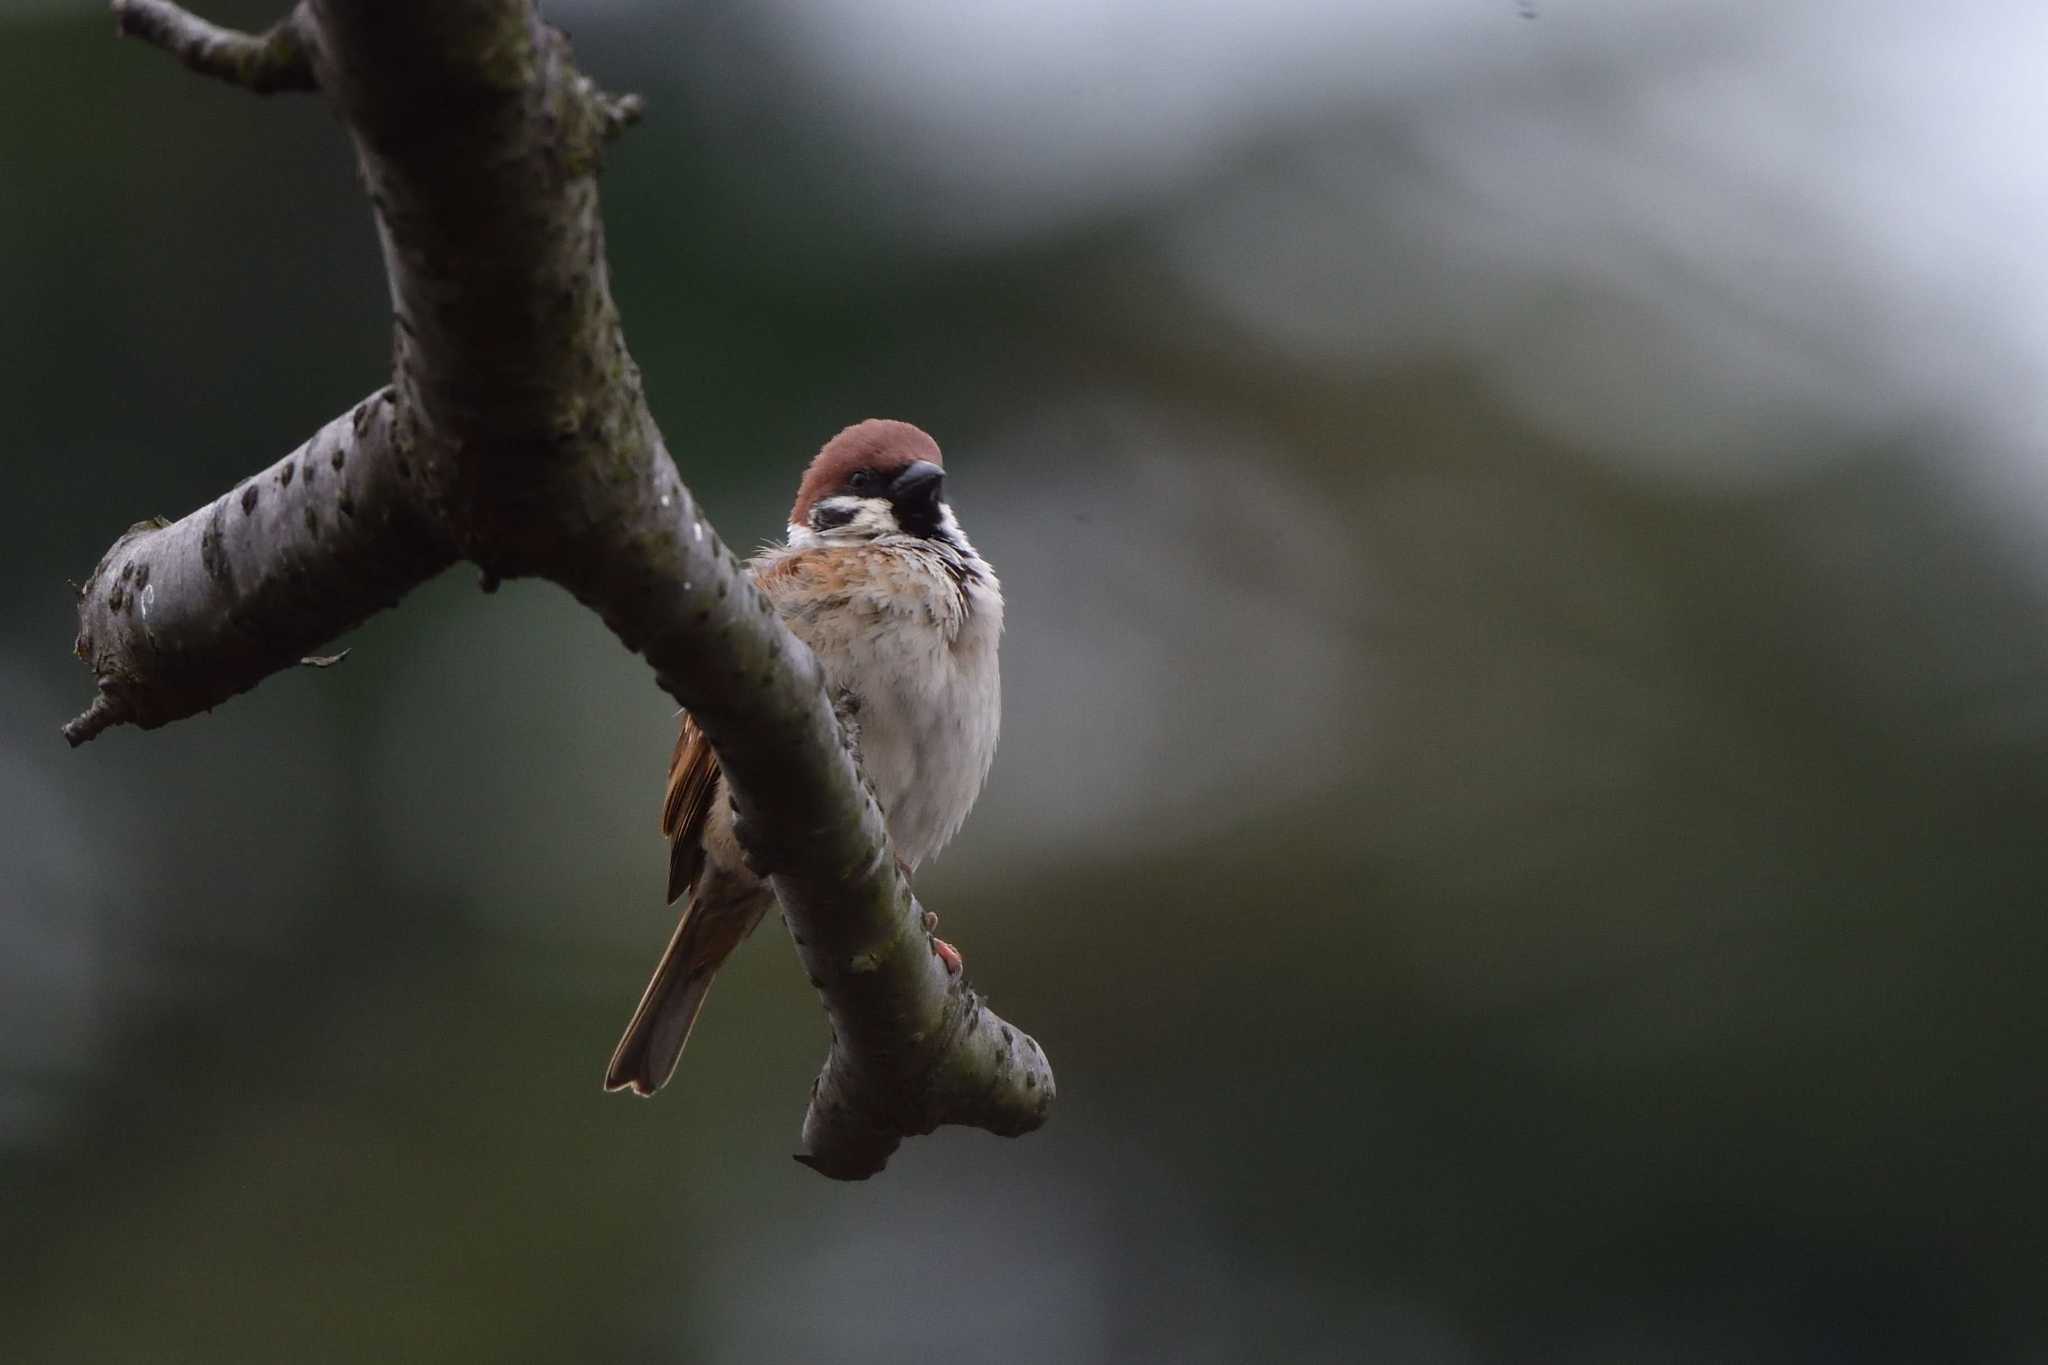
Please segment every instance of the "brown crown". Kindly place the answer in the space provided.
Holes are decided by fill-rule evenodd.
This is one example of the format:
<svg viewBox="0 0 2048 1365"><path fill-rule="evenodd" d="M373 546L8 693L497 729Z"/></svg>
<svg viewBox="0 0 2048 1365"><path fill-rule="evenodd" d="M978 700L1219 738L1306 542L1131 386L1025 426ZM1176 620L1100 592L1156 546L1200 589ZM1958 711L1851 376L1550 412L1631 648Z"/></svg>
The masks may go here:
<svg viewBox="0 0 2048 1365"><path fill-rule="evenodd" d="M920 428L902 421L871 418L845 428L825 444L806 471L789 517L790 525L805 525L813 507L818 500L846 490L848 478L862 468L872 469L887 477L920 460L942 466L942 457L936 442Z"/></svg>

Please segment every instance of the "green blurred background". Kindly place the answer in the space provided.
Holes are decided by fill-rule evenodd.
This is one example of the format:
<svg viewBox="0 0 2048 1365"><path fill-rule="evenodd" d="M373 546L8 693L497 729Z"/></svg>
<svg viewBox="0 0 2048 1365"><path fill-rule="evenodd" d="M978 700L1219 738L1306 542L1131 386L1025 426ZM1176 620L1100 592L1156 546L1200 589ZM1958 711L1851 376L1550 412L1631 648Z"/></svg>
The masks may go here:
<svg viewBox="0 0 2048 1365"><path fill-rule="evenodd" d="M591 73L650 104L604 179L615 288L658 415L685 474L737 547L777 534L796 471L825 435L867 414L916 419L947 447L957 508L1009 593L1005 744L976 817L920 886L999 1008L1047 1046L1062 1086L1051 1126L1019 1142L954 1131L914 1142L872 1183L830 1185L788 1159L825 1030L779 928L766 928L718 990L676 1085L651 1104L600 1094L600 1070L670 926L655 813L674 720L646 670L556 589L449 575L355 635L346 667L278 678L212 716L67 752L56 727L87 700L67 589L131 520L190 511L383 381L388 317L373 233L340 132L317 99L246 97L115 38L98 4L11 0L0 25L0 392L9 427L0 504L0 1171L0 1358L12 1361L2039 1361L2048 1358L2042 899L2048 890L2048 410L2047 11L2031 0L1537 0L1047 0L949 8L903 0L553 5ZM221 0L211 17L260 26L273 8Z"/></svg>

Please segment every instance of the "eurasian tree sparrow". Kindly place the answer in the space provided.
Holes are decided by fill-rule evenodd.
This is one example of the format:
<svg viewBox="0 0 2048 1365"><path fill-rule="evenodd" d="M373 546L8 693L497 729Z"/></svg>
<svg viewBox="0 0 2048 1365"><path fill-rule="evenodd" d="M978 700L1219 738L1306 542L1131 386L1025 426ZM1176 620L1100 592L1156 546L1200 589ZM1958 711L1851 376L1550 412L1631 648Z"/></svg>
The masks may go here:
<svg viewBox="0 0 2048 1365"><path fill-rule="evenodd" d="M848 427L825 445L805 472L789 519L786 544L765 549L747 570L793 632L815 652L834 696L848 693L858 722L862 766L882 807L896 855L908 870L937 853L962 825L985 780L997 745L1000 705L998 650L1004 607L998 581L963 534L944 498L940 450L929 435L906 422L873 419ZM672 763L661 822L671 842L667 897L689 896L677 928L608 1067L606 1087L650 1095L670 1078L716 972L775 902L773 889L744 865L715 753L686 713ZM958 956L941 943L949 967L958 970Z"/></svg>

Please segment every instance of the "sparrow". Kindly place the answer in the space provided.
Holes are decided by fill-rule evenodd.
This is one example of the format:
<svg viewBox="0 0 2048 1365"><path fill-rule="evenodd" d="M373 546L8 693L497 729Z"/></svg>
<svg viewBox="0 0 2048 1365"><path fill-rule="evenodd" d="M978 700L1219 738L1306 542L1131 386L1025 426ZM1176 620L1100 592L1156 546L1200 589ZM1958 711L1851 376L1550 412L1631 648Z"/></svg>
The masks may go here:
<svg viewBox="0 0 2048 1365"><path fill-rule="evenodd" d="M1004 604L997 577L965 536L945 498L941 450L928 434L907 422L872 419L847 427L826 443L806 469L790 512L785 543L768 547L747 563L747 572L787 625L818 656L831 694L857 718L862 766L882 809L897 857L907 872L936 854L961 827L985 782L996 749L1000 714L999 646ZM605 1088L650 1096L670 1078L717 972L775 902L772 886L748 869L737 840L716 753L685 711L667 782L660 827L670 842L667 900L688 896L678 925L609 1064ZM937 943L950 971L960 969L956 952Z"/></svg>

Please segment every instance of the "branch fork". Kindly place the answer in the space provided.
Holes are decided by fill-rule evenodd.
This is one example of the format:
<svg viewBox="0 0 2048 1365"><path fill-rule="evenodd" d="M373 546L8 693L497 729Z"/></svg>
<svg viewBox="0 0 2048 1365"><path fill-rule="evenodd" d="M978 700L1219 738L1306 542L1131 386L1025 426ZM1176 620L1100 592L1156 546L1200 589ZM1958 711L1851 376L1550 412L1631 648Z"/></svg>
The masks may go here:
<svg viewBox="0 0 2048 1365"><path fill-rule="evenodd" d="M261 36L216 27L163 0L114 0L118 29L165 49L193 70L260 92L319 89L350 132L377 218L396 312L392 382L322 427L296 451L177 522L139 522L113 544L80 591L76 651L94 673L96 697L62 732L75 747L120 724L151 728L203 712L285 669L338 662L320 648L462 558L478 564L486 579L538 575L564 585L653 667L658 684L690 709L718 749L754 860L768 869L799 956L827 1012L833 1042L804 1119L799 1160L834 1179L861 1179L880 1171L902 1138L955 1122L1016 1136L1043 1123L1055 1093L1051 1069L1037 1043L996 1016L936 950L926 916L889 846L885 824L809 650L788 631L696 508L651 417L608 290L595 183L603 146L642 115L638 96L608 96L575 70L565 37L542 23L531 0L305 0Z"/></svg>

